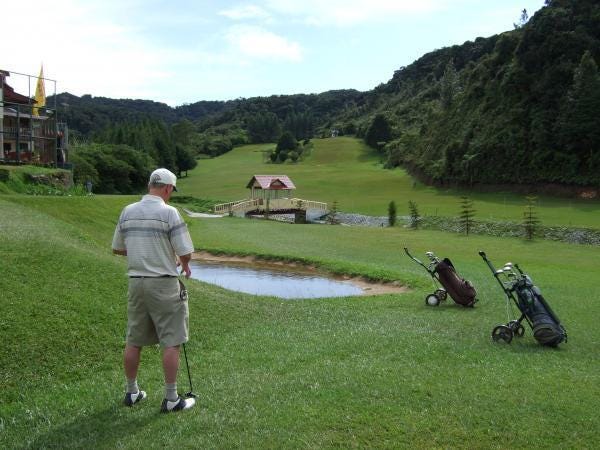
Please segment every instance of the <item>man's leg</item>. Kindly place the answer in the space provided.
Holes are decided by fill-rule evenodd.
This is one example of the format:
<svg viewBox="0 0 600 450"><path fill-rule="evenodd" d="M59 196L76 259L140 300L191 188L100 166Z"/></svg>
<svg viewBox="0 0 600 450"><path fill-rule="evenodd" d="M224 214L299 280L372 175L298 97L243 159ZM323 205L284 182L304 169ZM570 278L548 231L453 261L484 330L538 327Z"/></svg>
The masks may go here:
<svg viewBox="0 0 600 450"><path fill-rule="evenodd" d="M124 402L127 406L132 406L146 396L145 392L140 390L137 384L137 376L141 355L141 347L133 346L126 343L124 354L124 369L127 381L127 385L126 394Z"/></svg>
<svg viewBox="0 0 600 450"><path fill-rule="evenodd" d="M183 398L178 395L177 390L177 375L179 363L179 352L180 346L176 346L172 347L165 347L163 351L163 366L165 381L165 397L161 406L161 412L165 412L165 413L189 409L195 405L195 398Z"/></svg>
<svg viewBox="0 0 600 450"><path fill-rule="evenodd" d="M129 380L136 379L140 361L141 355L141 347L133 346L126 343L124 354L124 367L126 378Z"/></svg>
<svg viewBox="0 0 600 450"><path fill-rule="evenodd" d="M179 364L179 346L175 346L173 347L166 347L163 351L163 367L165 383L165 398L171 401L176 401L178 397L177 390L177 375Z"/></svg>

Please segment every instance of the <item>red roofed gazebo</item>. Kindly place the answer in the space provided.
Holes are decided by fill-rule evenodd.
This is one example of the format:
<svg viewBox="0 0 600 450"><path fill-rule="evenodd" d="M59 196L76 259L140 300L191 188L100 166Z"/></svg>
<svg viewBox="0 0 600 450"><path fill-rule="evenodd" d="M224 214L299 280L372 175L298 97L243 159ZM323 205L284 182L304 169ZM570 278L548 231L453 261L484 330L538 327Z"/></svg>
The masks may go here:
<svg viewBox="0 0 600 450"><path fill-rule="evenodd" d="M267 199L286 198L290 196L290 191L297 189L291 179L286 175L254 175L248 183L246 187L251 190L251 199Z"/></svg>

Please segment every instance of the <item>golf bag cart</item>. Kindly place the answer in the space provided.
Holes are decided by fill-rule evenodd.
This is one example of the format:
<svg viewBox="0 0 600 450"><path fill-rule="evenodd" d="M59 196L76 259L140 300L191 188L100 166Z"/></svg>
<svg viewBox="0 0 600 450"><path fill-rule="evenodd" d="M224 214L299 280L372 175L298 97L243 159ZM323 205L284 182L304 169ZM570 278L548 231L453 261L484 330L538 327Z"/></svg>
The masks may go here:
<svg viewBox="0 0 600 450"><path fill-rule="evenodd" d="M507 297L507 314L511 299L515 303L522 315L516 320L511 320L508 313L509 320L506 324L496 326L492 332L492 340L497 341L502 340L509 344L514 336L520 337L524 335L525 330L522 324L523 319L527 322L533 331L534 338L543 346L557 347L562 341L567 342L567 334L565 329L542 295L540 289L534 285L530 277L521 270L517 264L506 263L502 269L496 270L492 264L487 258L485 252L479 251L480 255L487 264L502 288Z"/></svg>
<svg viewBox="0 0 600 450"><path fill-rule="evenodd" d="M426 254L430 261L429 265L427 266L419 260L411 255L406 246L404 249L407 255L418 264L422 266L431 276L433 280L435 290L432 294L428 294L425 299L425 304L429 306L438 306L440 302L445 301L448 294L458 304L467 307L473 307L476 301L476 291L471 282L460 277L457 273L451 261L447 258L441 260L431 252L427 252Z"/></svg>

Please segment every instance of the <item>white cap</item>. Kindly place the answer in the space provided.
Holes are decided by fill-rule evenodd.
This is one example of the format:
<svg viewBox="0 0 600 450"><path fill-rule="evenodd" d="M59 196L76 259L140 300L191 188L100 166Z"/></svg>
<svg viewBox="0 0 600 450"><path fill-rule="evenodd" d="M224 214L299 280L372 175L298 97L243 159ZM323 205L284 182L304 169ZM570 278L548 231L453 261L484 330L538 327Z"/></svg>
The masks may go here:
<svg viewBox="0 0 600 450"><path fill-rule="evenodd" d="M176 185L177 177L172 172L164 168L160 168L153 171L150 176L149 183L161 183L167 185L172 185L174 190L177 191Z"/></svg>

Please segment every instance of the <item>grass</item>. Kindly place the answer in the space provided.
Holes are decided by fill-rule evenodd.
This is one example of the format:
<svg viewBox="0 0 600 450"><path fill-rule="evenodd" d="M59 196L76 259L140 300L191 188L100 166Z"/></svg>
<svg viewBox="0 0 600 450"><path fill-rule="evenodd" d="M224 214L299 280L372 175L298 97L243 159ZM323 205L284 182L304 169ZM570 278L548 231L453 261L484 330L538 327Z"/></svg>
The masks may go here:
<svg viewBox="0 0 600 450"><path fill-rule="evenodd" d="M235 293L201 282L189 281L192 339L187 348L199 404L193 411L171 416L157 413L163 392L159 353L155 348L145 349L139 379L150 398L134 410L121 407L123 381L121 358L125 320L126 277L124 259L110 255L110 240L120 209L134 198L105 196L56 198L15 196L0 196L0 236L2 285L0 327L4 345L0 349L0 448L307 448L558 448L593 448L600 439L598 349L597 248L552 242L448 234L439 232L286 224L230 218L192 221L191 230L197 248L313 262L328 269L403 281L413 287L410 293L370 297L291 301ZM537 282L569 332L569 342L556 350L539 347L528 328L525 337L508 346L490 343L489 333L494 325L507 319L503 295L477 252L482 248L497 265L508 260L521 264ZM424 296L432 289L428 274L401 253L404 245L421 257L426 250L451 256L459 272L477 285L480 301L474 309L464 309L449 302L437 308L425 307ZM183 392L188 387L184 370L178 379Z"/></svg>
<svg viewBox="0 0 600 450"><path fill-rule="evenodd" d="M0 165L0 194L26 193L29 190L40 190L41 186L34 186L28 179L30 175L38 175L47 174L53 175L66 171L62 169L56 169L31 165ZM51 187L46 187L46 190L55 190Z"/></svg>
<svg viewBox="0 0 600 450"><path fill-rule="evenodd" d="M400 215L408 215L408 200L416 202L421 215L459 216L460 210L460 197L467 194L474 202L475 220L507 220L521 222L526 203L525 196L507 192L475 193L452 189L438 189L418 183L402 169L388 170L382 168L378 157L359 140L347 137L339 137L334 139L314 139L314 149L306 160L297 164L288 163L277 165L263 162L263 151L274 146L266 144L242 146L215 159L199 161L198 167L189 172L189 177L181 179L178 184L183 195L232 201L247 197L248 191L245 186L254 174L285 174L291 177L297 188L293 195L302 198L330 203L337 201L339 210L386 217L389 201L395 201ZM600 224L596 217L600 209L600 200L566 199L539 196L537 210L543 225L554 225L599 228Z"/></svg>

